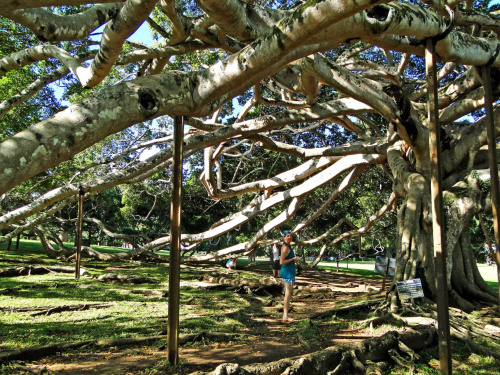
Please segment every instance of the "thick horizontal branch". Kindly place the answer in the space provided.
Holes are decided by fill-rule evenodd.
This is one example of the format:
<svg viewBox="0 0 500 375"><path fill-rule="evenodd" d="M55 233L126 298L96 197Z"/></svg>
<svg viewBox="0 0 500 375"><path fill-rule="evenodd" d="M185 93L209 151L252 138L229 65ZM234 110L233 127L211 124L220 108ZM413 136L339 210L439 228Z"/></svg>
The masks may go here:
<svg viewBox="0 0 500 375"><path fill-rule="evenodd" d="M0 9L11 10L18 9L35 8L55 6L66 6L70 5L75 6L87 5L91 3L117 3L126 1L124 0L100 0L96 1L80 0L0 0Z"/></svg>

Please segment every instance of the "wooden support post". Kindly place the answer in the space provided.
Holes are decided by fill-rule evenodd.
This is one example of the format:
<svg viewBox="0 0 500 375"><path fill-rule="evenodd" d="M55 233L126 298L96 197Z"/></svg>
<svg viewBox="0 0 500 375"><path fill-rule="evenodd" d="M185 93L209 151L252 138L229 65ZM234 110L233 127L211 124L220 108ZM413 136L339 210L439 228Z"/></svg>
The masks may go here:
<svg viewBox="0 0 500 375"><path fill-rule="evenodd" d="M390 262L390 259L388 249L386 249L385 252L385 257L387 264L386 262L386 267L385 271L382 285L381 290L382 291L384 291L385 290L386 280L387 279Z"/></svg>
<svg viewBox="0 0 500 375"><path fill-rule="evenodd" d="M490 172L492 211L493 216L494 232L495 245L497 250L494 253L492 248L490 246L490 252L497 266L497 278L500 286L500 251L498 248L500 245L500 220L499 216L500 194L497 158L496 138L496 134L493 110L493 99L491 79L490 70L490 66L482 66L482 80L485 96L486 122L487 129L488 149ZM499 299L500 297L500 288L499 290Z"/></svg>
<svg viewBox="0 0 500 375"><path fill-rule="evenodd" d="M81 253L82 237L83 215L83 203L84 193L81 185L79 189L78 209L77 232L76 236L77 241L76 246L77 247L76 254L75 279L80 279L80 273Z"/></svg>
<svg viewBox="0 0 500 375"><path fill-rule="evenodd" d="M174 121L174 137L172 173L172 177L173 185L172 190L171 213L171 225L169 275L168 323L168 360L171 365L178 365L179 308L180 294L180 254L181 232L180 224L181 218L182 167L182 158L184 133L182 116L175 116Z"/></svg>
<svg viewBox="0 0 500 375"><path fill-rule="evenodd" d="M438 84L437 80L435 46L432 39L428 39L426 47L426 63L427 83L429 96L428 105L429 135L430 162L431 164L431 193L432 207L433 237L437 286L437 294L438 334L441 374L446 375L452 375L449 318L448 290L447 281L446 258L446 247L444 222L441 171L440 133L437 88Z"/></svg>

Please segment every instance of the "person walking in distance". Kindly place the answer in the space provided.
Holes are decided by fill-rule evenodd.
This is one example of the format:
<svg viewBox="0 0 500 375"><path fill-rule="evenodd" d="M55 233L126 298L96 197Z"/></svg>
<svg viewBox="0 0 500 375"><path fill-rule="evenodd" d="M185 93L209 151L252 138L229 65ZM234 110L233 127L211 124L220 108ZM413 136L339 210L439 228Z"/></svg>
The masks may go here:
<svg viewBox="0 0 500 375"><path fill-rule="evenodd" d="M272 268L273 276L276 277L280 277L280 254L278 246L275 242L272 247L272 252L271 256L272 258Z"/></svg>
<svg viewBox="0 0 500 375"><path fill-rule="evenodd" d="M281 248L281 252L280 261L281 269L280 271L285 290L283 313L283 321L289 322L295 320L288 316L288 315L292 293L292 288L295 281L295 262L299 260L295 255L291 246L292 236L291 231L287 230L283 234L284 241Z"/></svg>

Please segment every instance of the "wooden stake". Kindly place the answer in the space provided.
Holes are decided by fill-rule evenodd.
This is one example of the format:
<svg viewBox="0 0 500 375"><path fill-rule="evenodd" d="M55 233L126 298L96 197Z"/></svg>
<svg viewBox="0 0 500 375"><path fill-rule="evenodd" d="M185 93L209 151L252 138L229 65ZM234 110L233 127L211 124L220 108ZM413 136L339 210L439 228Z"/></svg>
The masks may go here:
<svg viewBox="0 0 500 375"><path fill-rule="evenodd" d="M84 193L81 185L79 189L78 211L77 232L76 236L77 242L76 261L75 274L75 278L78 279L80 278L80 272L81 254L82 236L83 214L83 201Z"/></svg>
<svg viewBox="0 0 500 375"><path fill-rule="evenodd" d="M494 253L492 247L490 247L490 252L497 266L497 279L500 284L500 254L498 247L500 244L500 239L499 206L500 202L498 168L496 142L496 134L493 110L493 98L491 81L490 66L482 66L482 78L485 97L486 120L487 132L490 173L491 193L492 209L494 229L494 235L496 251ZM500 288L499 290L499 299L500 297ZM498 308L500 312L500 304Z"/></svg>
<svg viewBox="0 0 500 375"><path fill-rule="evenodd" d="M177 365L178 363L179 310L180 290L180 254L181 232L180 224L181 218L182 169L183 135L184 137L183 120L183 116L175 116L174 121L174 148L173 153L172 176L173 185L172 190L171 213L171 231L169 273L168 328L168 360L171 365Z"/></svg>
<svg viewBox="0 0 500 375"><path fill-rule="evenodd" d="M441 166L440 133L437 88L437 72L435 50L434 42L428 38L426 48L426 68L429 98L428 103L429 137L429 142L431 170L431 193L432 207L433 237L437 284L437 292L438 334L441 374L446 375L452 375L450 339L448 294L446 262L446 255L444 223Z"/></svg>

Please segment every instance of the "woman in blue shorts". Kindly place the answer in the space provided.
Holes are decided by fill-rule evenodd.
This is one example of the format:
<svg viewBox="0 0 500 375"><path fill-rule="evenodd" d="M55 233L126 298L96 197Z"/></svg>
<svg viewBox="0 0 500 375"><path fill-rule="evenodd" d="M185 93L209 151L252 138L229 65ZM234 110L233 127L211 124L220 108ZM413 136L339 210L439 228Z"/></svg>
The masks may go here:
<svg viewBox="0 0 500 375"><path fill-rule="evenodd" d="M290 244L292 240L292 235L291 231L287 230L283 232L284 242L281 249L280 263L281 265L281 271L280 271L285 290L283 313L283 321L294 321L288 315L292 293L293 282L295 282L295 261L299 261L299 257L296 257Z"/></svg>

